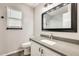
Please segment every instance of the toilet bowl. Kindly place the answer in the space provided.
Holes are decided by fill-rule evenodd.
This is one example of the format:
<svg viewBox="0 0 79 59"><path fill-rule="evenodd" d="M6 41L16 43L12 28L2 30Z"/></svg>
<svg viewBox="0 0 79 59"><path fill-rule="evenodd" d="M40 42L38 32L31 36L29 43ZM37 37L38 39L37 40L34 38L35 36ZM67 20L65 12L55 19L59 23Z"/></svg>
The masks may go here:
<svg viewBox="0 0 79 59"><path fill-rule="evenodd" d="M28 55L32 52L30 50L31 46L31 42L25 42L27 43L22 43L21 46L24 51L24 55Z"/></svg>

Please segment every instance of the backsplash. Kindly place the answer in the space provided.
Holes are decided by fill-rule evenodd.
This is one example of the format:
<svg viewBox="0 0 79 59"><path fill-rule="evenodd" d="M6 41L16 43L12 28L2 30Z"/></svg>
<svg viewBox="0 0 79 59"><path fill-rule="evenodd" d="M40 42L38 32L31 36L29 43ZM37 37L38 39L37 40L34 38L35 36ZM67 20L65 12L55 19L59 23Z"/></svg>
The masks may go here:
<svg viewBox="0 0 79 59"><path fill-rule="evenodd" d="M79 40L72 39L60 37L54 36L52 37L56 40L58 40L71 43L79 45ZM39 35L42 37L50 38L48 37L51 35L41 34Z"/></svg>

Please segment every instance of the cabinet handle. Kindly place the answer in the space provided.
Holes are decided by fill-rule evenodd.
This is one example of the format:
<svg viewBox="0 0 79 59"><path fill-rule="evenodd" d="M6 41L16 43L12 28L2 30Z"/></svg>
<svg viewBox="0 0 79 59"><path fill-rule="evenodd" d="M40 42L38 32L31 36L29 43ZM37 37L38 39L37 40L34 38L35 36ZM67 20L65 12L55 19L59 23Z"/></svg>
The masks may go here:
<svg viewBox="0 0 79 59"><path fill-rule="evenodd" d="M39 48L39 53L41 50L41 48Z"/></svg>
<svg viewBox="0 0 79 59"><path fill-rule="evenodd" d="M41 56L43 56L44 52L43 48L42 50L41 48Z"/></svg>
<svg viewBox="0 0 79 59"><path fill-rule="evenodd" d="M43 54L43 49L41 49L41 54Z"/></svg>
<svg viewBox="0 0 79 59"><path fill-rule="evenodd" d="M44 52L44 50L40 48L39 49L40 54L41 52L41 56L43 56Z"/></svg>

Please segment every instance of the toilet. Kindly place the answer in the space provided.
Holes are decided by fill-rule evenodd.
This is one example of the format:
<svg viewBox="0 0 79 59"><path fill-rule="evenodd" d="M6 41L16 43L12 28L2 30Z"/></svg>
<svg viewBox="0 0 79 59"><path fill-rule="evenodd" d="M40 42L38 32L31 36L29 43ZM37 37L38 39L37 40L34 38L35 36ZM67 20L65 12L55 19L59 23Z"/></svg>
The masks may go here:
<svg viewBox="0 0 79 59"><path fill-rule="evenodd" d="M24 51L24 55L30 55L31 51L30 50L31 46L31 42L24 42L26 43L22 43L21 46Z"/></svg>

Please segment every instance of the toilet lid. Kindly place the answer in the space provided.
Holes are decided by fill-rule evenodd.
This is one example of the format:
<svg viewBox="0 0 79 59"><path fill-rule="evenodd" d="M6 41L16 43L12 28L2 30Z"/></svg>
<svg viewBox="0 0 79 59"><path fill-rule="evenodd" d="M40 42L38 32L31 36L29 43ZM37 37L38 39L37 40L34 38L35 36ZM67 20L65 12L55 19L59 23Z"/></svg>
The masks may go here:
<svg viewBox="0 0 79 59"><path fill-rule="evenodd" d="M30 47L31 46L31 42L25 42L27 43L22 43L22 47L25 48Z"/></svg>

